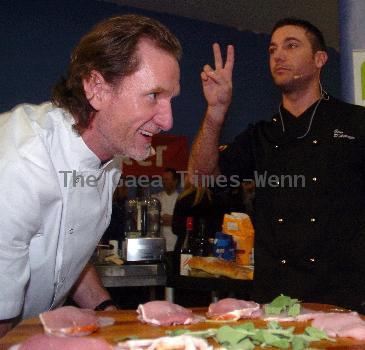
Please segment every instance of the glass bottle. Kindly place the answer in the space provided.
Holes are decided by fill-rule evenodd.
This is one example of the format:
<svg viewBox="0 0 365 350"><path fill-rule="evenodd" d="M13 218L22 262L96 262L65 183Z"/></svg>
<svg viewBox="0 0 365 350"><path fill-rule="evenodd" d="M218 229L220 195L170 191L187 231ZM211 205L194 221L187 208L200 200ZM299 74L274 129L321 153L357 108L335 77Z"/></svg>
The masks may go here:
<svg viewBox="0 0 365 350"><path fill-rule="evenodd" d="M141 236L140 221L140 214L138 214L140 211L140 203L138 198L131 198L126 201L125 206L125 237L128 238L137 238Z"/></svg>
<svg viewBox="0 0 365 350"><path fill-rule="evenodd" d="M150 188L148 187L145 192L145 204L147 207L147 221L146 225L147 231L147 236L150 237L160 237L160 220L161 206L160 201L156 198L151 196L150 192Z"/></svg>
<svg viewBox="0 0 365 350"><path fill-rule="evenodd" d="M125 207L126 217L125 234L127 238L150 237L160 237L160 218L161 206L159 200L150 196L149 187L140 187L137 188L137 197L127 200Z"/></svg>
<svg viewBox="0 0 365 350"><path fill-rule="evenodd" d="M185 236L183 244L180 253L180 275L187 276L189 275L189 269L187 264L188 260L192 257L192 250L191 243L193 228L193 217L187 217L186 222Z"/></svg>
<svg viewBox="0 0 365 350"><path fill-rule="evenodd" d="M209 242L208 237L207 227L205 218L200 218L199 221L199 227L194 246L194 255L197 256L205 257L210 255L210 246Z"/></svg>

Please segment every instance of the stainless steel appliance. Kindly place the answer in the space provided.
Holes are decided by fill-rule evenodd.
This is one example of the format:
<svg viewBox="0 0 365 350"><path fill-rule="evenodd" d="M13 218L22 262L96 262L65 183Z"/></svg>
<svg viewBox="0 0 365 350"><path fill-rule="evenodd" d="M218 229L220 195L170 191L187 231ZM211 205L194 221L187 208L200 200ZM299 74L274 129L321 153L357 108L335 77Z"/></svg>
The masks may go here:
<svg viewBox="0 0 365 350"><path fill-rule="evenodd" d="M166 243L164 238L158 237L139 237L137 238L127 238L123 241L122 246L122 259L128 262L147 261L159 261L163 258L166 248Z"/></svg>

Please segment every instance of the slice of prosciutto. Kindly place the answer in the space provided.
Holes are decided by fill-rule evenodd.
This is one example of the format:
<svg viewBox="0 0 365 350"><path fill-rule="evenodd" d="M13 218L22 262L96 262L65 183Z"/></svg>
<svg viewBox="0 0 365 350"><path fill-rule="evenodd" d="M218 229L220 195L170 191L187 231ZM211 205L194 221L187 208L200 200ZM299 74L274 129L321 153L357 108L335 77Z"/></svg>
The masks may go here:
<svg viewBox="0 0 365 350"><path fill-rule="evenodd" d="M82 309L72 306L66 306L54 310L42 313L39 316L45 331L47 334L59 336L84 336L95 332L99 327L112 324L114 320L110 318L101 318L97 317L94 311L89 309Z"/></svg>
<svg viewBox="0 0 365 350"><path fill-rule="evenodd" d="M230 320L234 321L243 318L258 318L261 314L260 306L257 302L241 300L233 298L226 298L214 303L210 304L208 309L207 316L209 319L218 320Z"/></svg>
<svg viewBox="0 0 365 350"><path fill-rule="evenodd" d="M349 337L354 338L360 340L365 340L365 321L361 318L357 312L351 312L347 313L325 313L319 314L314 318L312 322L312 326L320 329L325 331L330 337Z"/></svg>
<svg viewBox="0 0 365 350"><path fill-rule="evenodd" d="M12 347L8 350L65 350L63 349L72 350L113 350L113 346L102 339L95 338L89 337L80 337L76 338L72 337L62 337L54 336L43 334L38 334L29 338L22 343L18 345Z"/></svg>
<svg viewBox="0 0 365 350"><path fill-rule="evenodd" d="M144 304L140 304L137 309L138 317L139 320L153 325L159 325L166 326L170 325L187 324L196 323L205 319L200 316L194 315L192 311L181 306L167 301L152 301Z"/></svg>

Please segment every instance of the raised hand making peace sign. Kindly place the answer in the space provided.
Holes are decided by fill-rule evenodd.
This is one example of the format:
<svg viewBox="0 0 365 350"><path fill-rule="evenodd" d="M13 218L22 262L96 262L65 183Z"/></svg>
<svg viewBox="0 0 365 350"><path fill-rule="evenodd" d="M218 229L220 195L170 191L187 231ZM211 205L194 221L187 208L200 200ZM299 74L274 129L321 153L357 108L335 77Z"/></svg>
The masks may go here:
<svg viewBox="0 0 365 350"><path fill-rule="evenodd" d="M201 75L204 95L207 101L209 114L218 122L223 122L225 114L231 102L232 94L232 74L234 62L234 48L231 44L227 48L227 55L225 64L224 65L219 44L215 43L214 42L213 47L215 66L214 70L208 65L204 66Z"/></svg>

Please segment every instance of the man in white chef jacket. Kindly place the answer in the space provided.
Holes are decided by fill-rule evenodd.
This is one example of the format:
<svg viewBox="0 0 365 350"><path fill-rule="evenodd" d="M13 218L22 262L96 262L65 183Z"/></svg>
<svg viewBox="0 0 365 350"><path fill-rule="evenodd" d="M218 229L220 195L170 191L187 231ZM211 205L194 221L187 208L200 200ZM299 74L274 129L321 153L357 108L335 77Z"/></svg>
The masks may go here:
<svg viewBox="0 0 365 350"><path fill-rule="evenodd" d="M72 54L67 77L55 86L52 102L36 105L23 104L0 116L0 213L0 336L5 334L18 320L36 316L42 312L61 306L68 295L81 307L95 309L113 308L109 293L103 288L93 267L88 262L98 242L108 225L110 220L113 192L120 176L120 164L117 155L127 156L137 160L143 160L153 152L151 145L152 136L172 126L171 99L179 94L179 61L181 50L178 40L161 24L149 18L133 15L126 15L110 18L100 23L81 39Z"/></svg>
<svg viewBox="0 0 365 350"><path fill-rule="evenodd" d="M175 246L177 237L172 231L172 220L175 204L179 193L177 189L179 182L179 176L174 168L165 168L162 176L163 186L164 190L153 195L160 201L161 207L161 235L165 238L166 242L166 251L174 251Z"/></svg>

